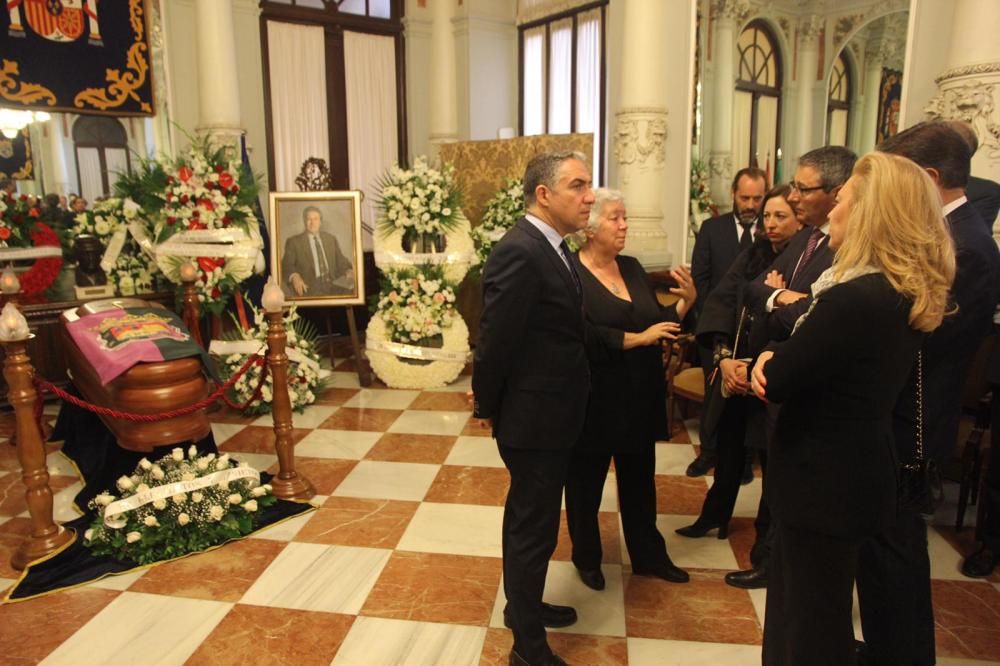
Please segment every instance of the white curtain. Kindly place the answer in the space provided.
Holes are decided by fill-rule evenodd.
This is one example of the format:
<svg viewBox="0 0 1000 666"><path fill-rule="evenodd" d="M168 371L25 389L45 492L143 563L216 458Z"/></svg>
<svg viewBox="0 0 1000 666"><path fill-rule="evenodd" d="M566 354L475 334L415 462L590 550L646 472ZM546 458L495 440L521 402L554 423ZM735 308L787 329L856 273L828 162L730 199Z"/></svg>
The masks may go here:
<svg viewBox="0 0 1000 666"><path fill-rule="evenodd" d="M771 172L775 171L777 141L776 137L778 106L778 98L766 96L760 96L758 103L757 134L756 139L758 166L762 169L766 168L769 154L770 158Z"/></svg>
<svg viewBox="0 0 1000 666"><path fill-rule="evenodd" d="M732 161L733 173L742 168L749 166L749 159L751 136L752 94L744 91L734 91L734 97L732 135Z"/></svg>
<svg viewBox="0 0 1000 666"><path fill-rule="evenodd" d="M374 226L376 219L375 200L378 194L374 183L398 158L395 55L394 37L344 32L348 137L349 178L352 188L362 190L366 196L362 205L362 219L369 226ZM371 248L371 236L366 233L364 239L366 250Z"/></svg>
<svg viewBox="0 0 1000 666"><path fill-rule="evenodd" d="M600 71L601 39L600 8L579 14L577 25L577 86L576 131L582 133L592 132L594 136L593 149L593 178L596 185L603 181L598 171L598 161L602 139L600 121Z"/></svg>
<svg viewBox="0 0 1000 666"><path fill-rule="evenodd" d="M847 142L847 133L848 111L844 109L832 109L829 114L829 134L828 145L841 146L845 146Z"/></svg>
<svg viewBox="0 0 1000 666"><path fill-rule="evenodd" d="M330 163L327 119L324 29L320 27L268 21L267 25L275 185L278 192L296 191L294 181L304 161L310 157L318 157Z"/></svg>
<svg viewBox="0 0 1000 666"><path fill-rule="evenodd" d="M91 205L97 197L104 194L103 189L99 154L97 148L77 148L77 155L80 181L81 185L81 194Z"/></svg>
<svg viewBox="0 0 1000 666"><path fill-rule="evenodd" d="M547 134L562 134L571 132L571 110L572 46L572 19L564 19L550 24L549 32L550 36L548 78L548 92L549 106Z"/></svg>
<svg viewBox="0 0 1000 666"><path fill-rule="evenodd" d="M120 148L105 148L105 160L107 168L109 190L113 190L115 184L123 175L127 175L128 169L128 165L126 149Z"/></svg>
<svg viewBox="0 0 1000 666"><path fill-rule="evenodd" d="M544 117L545 101L545 94L544 83L546 55L544 50L545 44L545 26L524 31L523 38L523 84L522 95L523 117L523 132L525 136L536 135L545 133L545 121Z"/></svg>

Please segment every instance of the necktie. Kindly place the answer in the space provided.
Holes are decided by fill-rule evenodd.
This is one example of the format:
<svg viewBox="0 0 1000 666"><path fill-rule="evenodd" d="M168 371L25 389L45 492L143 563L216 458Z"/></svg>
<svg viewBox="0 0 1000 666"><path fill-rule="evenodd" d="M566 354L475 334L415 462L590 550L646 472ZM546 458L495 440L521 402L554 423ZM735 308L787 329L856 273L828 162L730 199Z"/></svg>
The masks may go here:
<svg viewBox="0 0 1000 666"><path fill-rule="evenodd" d="M818 228L814 228L809 238L805 249L802 254L799 262L788 284L791 285L800 269L804 268L815 252L819 244L826 235Z"/></svg>
<svg viewBox="0 0 1000 666"><path fill-rule="evenodd" d="M567 244L564 239L560 244L559 249L566 263L573 280L574 285L578 294L581 293L582 289L579 277L576 271L570 256L570 252Z"/></svg>
<svg viewBox="0 0 1000 666"><path fill-rule="evenodd" d="M329 275L329 269L319 236L311 236L318 259L320 272L318 277L325 277Z"/></svg>
<svg viewBox="0 0 1000 666"><path fill-rule="evenodd" d="M739 223L743 231L740 241L740 248L743 249L750 247L753 243L753 233L752 231L753 221L747 222L740 221Z"/></svg>

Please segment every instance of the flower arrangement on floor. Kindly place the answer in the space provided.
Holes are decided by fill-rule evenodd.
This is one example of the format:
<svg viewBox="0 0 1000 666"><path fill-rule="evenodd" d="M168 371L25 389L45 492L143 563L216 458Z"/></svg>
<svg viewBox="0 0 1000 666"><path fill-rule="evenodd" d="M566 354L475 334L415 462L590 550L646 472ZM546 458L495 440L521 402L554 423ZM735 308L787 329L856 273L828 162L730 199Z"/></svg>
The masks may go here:
<svg viewBox="0 0 1000 666"><path fill-rule="evenodd" d="M243 463L238 468L227 454L199 454L193 444L186 452L181 448L174 448L171 453L154 462L141 458L132 475L120 477L117 482L117 494L106 492L97 495L88 506L99 514L84 535L84 543L93 553L143 564L166 560L206 549L249 534L260 524L260 510L277 503L269 484L259 485L259 473ZM169 487L180 483L180 490Z"/></svg>
<svg viewBox="0 0 1000 666"><path fill-rule="evenodd" d="M74 218L73 236L90 235L98 237L106 249L102 267L120 295L153 292L155 276L161 273L151 254L144 251L137 239L137 235L148 242L146 223L141 208L133 200L112 197L95 203L93 209L82 212Z"/></svg>
<svg viewBox="0 0 1000 666"><path fill-rule="evenodd" d="M256 271L263 270L262 242L253 208L257 195L257 185L254 177L237 159L230 159L230 151L224 147L213 147L205 139L193 141L189 149L172 162L147 162L137 175L123 179L116 188L121 195L131 197L153 217L157 264L166 277L180 285L180 267L189 261L197 267L198 299L209 312L220 313L240 283Z"/></svg>
<svg viewBox="0 0 1000 666"><path fill-rule="evenodd" d="M20 281L20 292L25 295L34 295L45 291L55 282L63 266L60 236L50 226L41 220L41 211L27 195L12 196L4 192L0 197L0 261L10 261L22 259L34 259L33 265L18 276Z"/></svg>
<svg viewBox="0 0 1000 666"><path fill-rule="evenodd" d="M503 185L488 202L480 225L472 229L471 234L476 247L476 256L474 260L474 269L477 273L481 272L495 243L525 214L523 182L521 178L508 178Z"/></svg>
<svg viewBox="0 0 1000 666"><path fill-rule="evenodd" d="M284 317L287 340L286 351L289 357L288 378L290 402L294 411L301 413L309 405L314 402L325 386L329 372L321 368L318 347L318 332L313 324L299 315L294 303ZM238 325L237 330L228 341L212 341L209 351L220 357L219 369L225 381L234 375L246 362L249 355L256 354L267 342L268 325L263 311L254 309L255 323L251 329L243 332ZM260 382L262 366L252 366L236 383L229 393L229 399L241 405L249 401ZM263 415L271 412L273 395L273 378L269 373L261 390L261 397L243 411L248 415Z"/></svg>
<svg viewBox="0 0 1000 666"><path fill-rule="evenodd" d="M696 157L692 157L690 178L689 209L691 229L695 235L699 232L701 223L706 217L716 214L717 210L711 199L709 180L709 172L707 164Z"/></svg>

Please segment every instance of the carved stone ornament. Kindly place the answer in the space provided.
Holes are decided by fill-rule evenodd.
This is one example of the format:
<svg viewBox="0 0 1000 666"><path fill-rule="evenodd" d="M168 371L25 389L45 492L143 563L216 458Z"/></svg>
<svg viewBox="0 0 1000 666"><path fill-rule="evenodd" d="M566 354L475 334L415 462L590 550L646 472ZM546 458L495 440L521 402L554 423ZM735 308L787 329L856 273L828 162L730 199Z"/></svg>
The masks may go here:
<svg viewBox="0 0 1000 666"><path fill-rule="evenodd" d="M814 40L818 37L824 26L824 17L813 15L800 20L798 24L798 32L801 38L805 40Z"/></svg>
<svg viewBox="0 0 1000 666"><path fill-rule="evenodd" d="M621 168L623 182L628 182L631 169L637 168L643 171L653 168L662 168L666 159L667 111L659 108L629 108L618 111L617 116L614 147L616 159Z"/></svg>
<svg viewBox="0 0 1000 666"><path fill-rule="evenodd" d="M315 157L311 157L304 161L301 166L299 175L295 179L295 183L300 191L329 191L334 189L332 179L332 174L324 159Z"/></svg>
<svg viewBox="0 0 1000 666"><path fill-rule="evenodd" d="M751 7L748 0L714 0L711 7L712 15L716 20L721 20L728 19L733 20L741 25L751 12Z"/></svg>
<svg viewBox="0 0 1000 666"><path fill-rule="evenodd" d="M998 98L1000 91L1000 82L994 83L975 79L952 83L939 80L940 91L930 100L924 111L930 119L961 120L972 125L979 139L980 147L991 161L1000 160L1000 116L997 112Z"/></svg>
<svg viewBox="0 0 1000 666"><path fill-rule="evenodd" d="M727 181L732 178L732 158L730 154L716 154L710 156L708 163L710 177L718 178Z"/></svg>

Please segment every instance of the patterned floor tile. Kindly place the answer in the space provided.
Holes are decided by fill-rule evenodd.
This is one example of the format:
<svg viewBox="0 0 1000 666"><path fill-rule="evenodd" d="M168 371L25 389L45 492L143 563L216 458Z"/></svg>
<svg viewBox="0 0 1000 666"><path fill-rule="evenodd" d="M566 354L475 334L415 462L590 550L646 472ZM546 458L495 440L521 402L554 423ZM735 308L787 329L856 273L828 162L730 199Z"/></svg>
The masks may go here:
<svg viewBox="0 0 1000 666"><path fill-rule="evenodd" d="M364 457L370 460L379 460L393 462L403 462L437 464L443 463L448 456L457 438L450 435L427 435L396 433L385 433L376 443Z"/></svg>
<svg viewBox="0 0 1000 666"><path fill-rule="evenodd" d="M626 639L606 636L597 636L569 633L549 633L548 642L553 652L571 664L602 666L623 666L628 663ZM487 631L479 664L483 666L507 666L509 654L512 648L513 640L511 632L504 629L492 628Z"/></svg>
<svg viewBox="0 0 1000 666"><path fill-rule="evenodd" d="M481 651L486 630L482 627L399 620L374 617L358 617L333 662L333 666L370 666L374 664L383 664L397 666L426 666L444 664L451 666L475 666Z"/></svg>
<svg viewBox="0 0 1000 666"><path fill-rule="evenodd" d="M219 451L232 452L241 452L273 454L275 450L275 433L274 428L254 425L248 425L222 443L219 447ZM292 428L291 437L294 444L310 433L309 429Z"/></svg>
<svg viewBox="0 0 1000 666"><path fill-rule="evenodd" d="M655 475L657 498L657 512L663 514L689 514L696 517L700 512L708 486L704 478L690 478L682 476L671 476Z"/></svg>
<svg viewBox="0 0 1000 666"><path fill-rule="evenodd" d="M404 410L410 408L420 391L363 388L343 405L344 407L366 409L383 409Z"/></svg>
<svg viewBox="0 0 1000 666"><path fill-rule="evenodd" d="M317 494L324 495L331 495L349 475L358 463L353 460L318 458L296 458L296 471L302 475L311 482ZM267 470L272 474L277 472L277 464Z"/></svg>
<svg viewBox="0 0 1000 666"><path fill-rule="evenodd" d="M428 491L425 499L430 502L504 506L509 486L509 474L505 469L443 465Z"/></svg>
<svg viewBox="0 0 1000 666"><path fill-rule="evenodd" d="M937 653L943 656L986 659L1000 662L1000 594L994 586L977 581L954 581L932 580L932 593L934 601Z"/></svg>
<svg viewBox="0 0 1000 666"><path fill-rule="evenodd" d="M442 435L452 435L456 436L462 433L469 416L469 412L453 411L425 411L407 410L388 428L388 432Z"/></svg>
<svg viewBox="0 0 1000 666"><path fill-rule="evenodd" d="M363 409L342 407L328 419L317 427L325 429L379 432L384 432L404 413L400 410L380 409Z"/></svg>
<svg viewBox="0 0 1000 666"><path fill-rule="evenodd" d="M359 462L332 494L343 497L380 498L413 501L419 501L423 499L439 469L438 465L363 460Z"/></svg>
<svg viewBox="0 0 1000 666"><path fill-rule="evenodd" d="M295 536L295 540L301 542L383 548L395 548L417 510L419 503L380 499L366 499L346 497L329 497L321 509L315 512L308 523Z"/></svg>
<svg viewBox="0 0 1000 666"><path fill-rule="evenodd" d="M296 456L323 458L334 458L358 460L363 459L382 435L375 432L336 430L315 429L296 444Z"/></svg>
<svg viewBox="0 0 1000 666"><path fill-rule="evenodd" d="M335 406L341 406L357 394L361 390L358 388L336 388L332 387L327 389L317 397L316 404Z"/></svg>
<svg viewBox="0 0 1000 666"><path fill-rule="evenodd" d="M499 454L496 441L489 437L463 436L458 437L447 458L444 462L449 465L469 465L483 467L490 467L505 468L504 464Z"/></svg>
<svg viewBox="0 0 1000 666"><path fill-rule="evenodd" d="M401 550L495 557L501 557L501 536L502 508L494 507L423 502L418 508L397 547Z"/></svg>
<svg viewBox="0 0 1000 666"><path fill-rule="evenodd" d="M471 411L472 407L470 400L465 394L454 391L425 391L420 393L408 408L415 410L444 411Z"/></svg>
<svg viewBox="0 0 1000 666"><path fill-rule="evenodd" d="M601 536L603 556L602 562L612 564L620 564L622 547L620 540L620 529L618 512L598 512L598 522ZM572 556L572 542L570 538L566 518L566 512L562 511L561 517L559 539L551 560L560 561L570 561Z"/></svg>
<svg viewBox="0 0 1000 666"><path fill-rule="evenodd" d="M3 647L5 661L12 664L28 664L37 663L48 656L116 598L120 593L106 590L80 588L52 594L35 599L0 606L0 643Z"/></svg>

